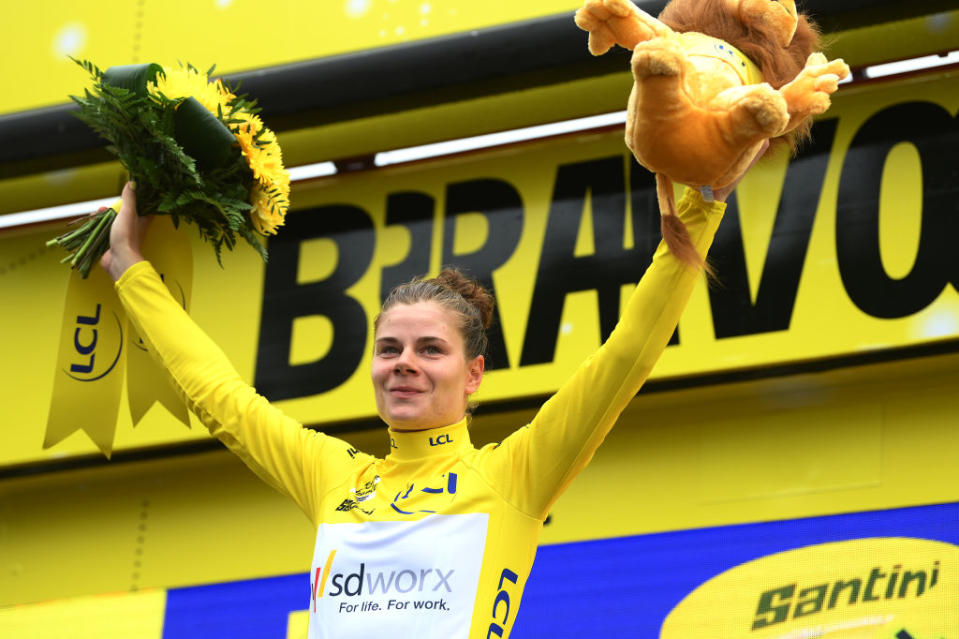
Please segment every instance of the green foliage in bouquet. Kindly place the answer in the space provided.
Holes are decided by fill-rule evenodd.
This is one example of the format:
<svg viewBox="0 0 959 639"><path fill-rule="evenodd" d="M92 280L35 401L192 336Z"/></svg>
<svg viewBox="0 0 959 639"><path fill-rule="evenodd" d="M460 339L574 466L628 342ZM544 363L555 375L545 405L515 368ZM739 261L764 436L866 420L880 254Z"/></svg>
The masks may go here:
<svg viewBox="0 0 959 639"><path fill-rule="evenodd" d="M241 236L266 260L267 254L260 237L273 232L283 221L288 204L289 180L274 134L260 122L255 102L232 93L221 81L208 81L212 68L205 75L189 65L170 70L154 64L113 67L104 72L88 61L77 61L93 78L93 87L80 96L70 96L80 106L77 116L110 143L107 149L119 159L137 185L138 211L140 215L169 214L177 227L182 219L197 226L202 238L213 246L219 262L224 247L232 250ZM87 220L80 228L50 241L75 252L64 259L84 277L109 246L109 227L116 212L109 209Z"/></svg>

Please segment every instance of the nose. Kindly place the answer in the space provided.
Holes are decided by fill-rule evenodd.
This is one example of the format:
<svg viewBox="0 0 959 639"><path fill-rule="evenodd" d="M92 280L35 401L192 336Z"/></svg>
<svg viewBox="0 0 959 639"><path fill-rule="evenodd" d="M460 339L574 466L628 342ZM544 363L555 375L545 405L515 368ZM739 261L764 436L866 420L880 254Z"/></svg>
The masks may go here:
<svg viewBox="0 0 959 639"><path fill-rule="evenodd" d="M393 372L400 374L406 374L415 373L417 369L413 361L412 360L411 349L404 348L394 362Z"/></svg>

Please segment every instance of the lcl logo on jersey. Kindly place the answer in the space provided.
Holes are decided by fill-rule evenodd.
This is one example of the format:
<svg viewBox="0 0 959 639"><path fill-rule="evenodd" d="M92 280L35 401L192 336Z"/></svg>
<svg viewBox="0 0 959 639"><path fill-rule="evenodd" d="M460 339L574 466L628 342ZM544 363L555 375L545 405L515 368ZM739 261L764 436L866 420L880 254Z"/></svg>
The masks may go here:
<svg viewBox="0 0 959 639"><path fill-rule="evenodd" d="M102 314L102 307L98 302L91 314L77 314L76 325L73 334L73 351L69 367L63 371L70 377L80 382L93 382L106 376L116 367L122 351L123 335L122 323L115 312L111 319Z"/></svg>
<svg viewBox="0 0 959 639"><path fill-rule="evenodd" d="M434 447L447 444L452 443L451 435L447 433L434 437L429 437L429 444Z"/></svg>
<svg viewBox="0 0 959 639"><path fill-rule="evenodd" d="M490 638L493 636L502 637L508 624L511 604L510 593L508 582L514 585L518 582L518 575L508 568L504 568L499 579L498 591L494 599L492 607L492 621L487 632L487 637ZM502 619L499 618L499 610L502 610Z"/></svg>

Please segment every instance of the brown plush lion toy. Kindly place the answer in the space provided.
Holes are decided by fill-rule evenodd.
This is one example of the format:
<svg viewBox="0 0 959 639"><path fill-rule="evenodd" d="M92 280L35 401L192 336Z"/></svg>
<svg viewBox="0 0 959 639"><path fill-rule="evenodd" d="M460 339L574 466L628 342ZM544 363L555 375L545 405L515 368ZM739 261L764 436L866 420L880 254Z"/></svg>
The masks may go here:
<svg viewBox="0 0 959 639"><path fill-rule="evenodd" d="M703 264L676 214L672 180L695 187L721 188L728 185L750 165L766 139L785 142L793 148L810 131L812 116L826 111L840 79L849 75L849 67L840 59L829 62L819 51L819 33L796 8L794 0L671 0L657 19L639 9L628 0L588 0L575 16L577 26L589 32L589 51L599 56L616 44L633 51L631 66L635 80L627 110L626 143L640 164L656 174L664 237L673 253L688 264Z"/></svg>

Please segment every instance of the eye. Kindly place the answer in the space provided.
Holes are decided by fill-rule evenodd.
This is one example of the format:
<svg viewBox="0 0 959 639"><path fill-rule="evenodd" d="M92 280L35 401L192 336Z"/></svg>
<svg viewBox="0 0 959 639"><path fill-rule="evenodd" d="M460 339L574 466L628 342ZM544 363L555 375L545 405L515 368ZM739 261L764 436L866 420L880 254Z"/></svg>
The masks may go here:
<svg viewBox="0 0 959 639"><path fill-rule="evenodd" d="M435 344L430 344L423 347L423 352L429 355L438 355L443 354L443 350Z"/></svg>
<svg viewBox="0 0 959 639"><path fill-rule="evenodd" d="M390 356L395 355L399 353L399 349L397 346L388 344L377 346L376 353L379 356Z"/></svg>

